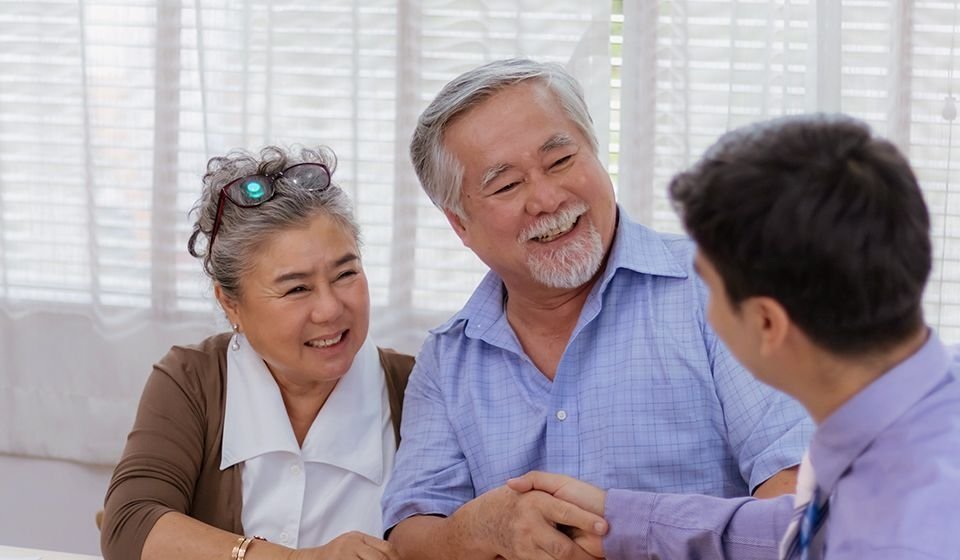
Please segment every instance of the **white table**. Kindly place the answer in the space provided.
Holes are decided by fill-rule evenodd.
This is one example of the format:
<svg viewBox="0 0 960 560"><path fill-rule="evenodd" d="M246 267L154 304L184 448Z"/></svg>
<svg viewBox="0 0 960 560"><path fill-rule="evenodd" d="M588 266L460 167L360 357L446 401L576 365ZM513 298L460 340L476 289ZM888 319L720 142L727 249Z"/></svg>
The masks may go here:
<svg viewBox="0 0 960 560"><path fill-rule="evenodd" d="M0 545L0 560L16 559L47 560L103 560L98 556L93 556L67 553L33 549L11 547Z"/></svg>

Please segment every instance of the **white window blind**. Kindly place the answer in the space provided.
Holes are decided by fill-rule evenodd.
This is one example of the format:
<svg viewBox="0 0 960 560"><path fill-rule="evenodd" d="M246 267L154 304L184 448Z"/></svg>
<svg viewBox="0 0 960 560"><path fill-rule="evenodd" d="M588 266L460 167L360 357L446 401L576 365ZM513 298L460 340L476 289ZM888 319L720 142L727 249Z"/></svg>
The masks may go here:
<svg viewBox="0 0 960 560"><path fill-rule="evenodd" d="M94 305L126 309L150 307L150 268L142 256L149 248L150 167L153 114L149 106L152 96L152 74L137 62L149 48L152 11L135 5L108 7L79 5L75 2L24 3L5 0L0 4L0 153L0 291L5 306L39 305L57 308ZM104 16L104 10L122 10L123 20Z"/></svg>
<svg viewBox="0 0 960 560"><path fill-rule="evenodd" d="M374 304L373 334L379 343L414 352L427 329L440 323L462 305L485 270L421 192L408 162L408 141L418 115L443 84L458 73L497 57L526 56L563 63L582 81L623 204L633 216L662 230L680 231L664 194L669 177L695 160L724 130L771 116L822 109L845 111L865 119L901 145L914 162L933 214L936 266L926 297L928 319L949 342L960 338L960 202L956 193L954 126L947 100L956 94L958 2L923 0L674 0L605 2L509 0L390 0L309 2L305 0L0 0L0 424L33 428L0 432L0 451L108 463L116 457L149 366L173 343L189 343L223 326L198 262L186 254L187 212L199 194L205 160L233 148L258 149L266 144L329 145L341 162L334 178L352 195L365 235L364 257ZM57 437L41 442L29 435L46 427Z"/></svg>
<svg viewBox="0 0 960 560"><path fill-rule="evenodd" d="M925 297L926 317L947 341L960 340L960 201L950 187L957 182L956 151L951 135L957 120L943 118L948 97L956 96L957 26L958 3L915 0L665 0L647 3L613 3L613 108L618 111L611 150L623 154L611 169L619 178L619 199L635 215L659 230L682 231L666 195L666 186L674 173L692 164L722 132L741 125L779 115L813 111L842 111L868 121L876 132L894 140L913 162L932 214L935 266ZM648 169L625 168L623 162L648 164Z"/></svg>
<svg viewBox="0 0 960 560"><path fill-rule="evenodd" d="M4 216L2 292L10 305L69 302L146 309L165 317L210 309L210 299L196 261L183 250L191 227L186 215L197 196L206 159L232 148L256 149L267 144L326 144L336 151L340 164L334 178L353 196L364 231L366 265L376 306L400 302L417 309L449 313L461 305L484 269L459 243L442 216L420 192L407 162L407 143L418 113L451 76L491 59L522 55L567 63L578 58L606 56L606 11L579 7L577 2L561 2L548 11L532 2L289 2L215 0L25 3L3 0L4 87L2 91ZM17 189L8 186L24 182L45 184L45 189ZM599 49L593 24L600 22Z"/></svg>
<svg viewBox="0 0 960 560"><path fill-rule="evenodd" d="M380 344L415 353L427 329L440 323L463 304L485 270L422 193L407 159L408 144L417 116L444 83L458 73L495 58L525 56L564 63L585 83L605 137L609 78L609 4L576 2L409 0L333 1L277 0L0 0L0 326L0 424L35 428L0 432L0 452L109 463L117 457L149 367L174 343L192 343L224 326L199 262L185 252L191 224L186 215L199 194L206 160L236 147L256 150L267 144L328 145L340 159L334 178L353 198L365 241L363 252L374 309L372 335ZM55 435L43 442L29 436L37 430Z"/></svg>

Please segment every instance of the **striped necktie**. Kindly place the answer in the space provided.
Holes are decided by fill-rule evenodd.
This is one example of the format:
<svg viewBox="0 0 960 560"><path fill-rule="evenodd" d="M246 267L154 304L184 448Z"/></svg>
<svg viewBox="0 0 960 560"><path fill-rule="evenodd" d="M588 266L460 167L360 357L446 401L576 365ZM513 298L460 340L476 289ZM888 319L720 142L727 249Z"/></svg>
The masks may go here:
<svg viewBox="0 0 960 560"><path fill-rule="evenodd" d="M816 560L822 556L822 540L823 534L819 532L825 522L829 506L826 495L817 487L814 472L808 454L805 454L798 473L798 485L794 505L794 513L780 546L780 560Z"/></svg>
<svg viewBox="0 0 960 560"><path fill-rule="evenodd" d="M820 488L815 488L813 496L804 511L803 516L800 521L800 526L798 534L798 547L801 560L813 560L821 556L815 553L816 547L814 540L817 534L826 518L828 507L827 501L822 499Z"/></svg>

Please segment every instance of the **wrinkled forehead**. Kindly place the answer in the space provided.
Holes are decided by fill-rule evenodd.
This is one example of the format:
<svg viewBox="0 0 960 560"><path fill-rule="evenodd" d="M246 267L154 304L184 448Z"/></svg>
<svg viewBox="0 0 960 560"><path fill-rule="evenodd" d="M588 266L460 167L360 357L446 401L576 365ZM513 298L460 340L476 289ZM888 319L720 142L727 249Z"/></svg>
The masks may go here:
<svg viewBox="0 0 960 560"><path fill-rule="evenodd" d="M473 156L477 150L482 150L484 156L501 153L505 156L514 154L519 150L539 150L548 143L551 147L579 140L583 133L562 107L555 95L540 83L518 84L501 90L470 109L460 114L445 127L443 138L444 148L461 163L466 163L463 158Z"/></svg>

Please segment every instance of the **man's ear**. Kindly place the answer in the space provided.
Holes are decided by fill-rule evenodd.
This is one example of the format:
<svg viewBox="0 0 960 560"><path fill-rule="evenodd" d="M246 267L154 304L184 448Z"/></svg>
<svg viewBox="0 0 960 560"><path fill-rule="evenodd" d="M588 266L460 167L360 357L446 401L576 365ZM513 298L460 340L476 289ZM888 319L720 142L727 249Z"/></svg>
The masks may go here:
<svg viewBox="0 0 960 560"><path fill-rule="evenodd" d="M467 229L463 219L460 216L448 209L444 209L443 212L451 226L454 230L465 246L468 246L467 237Z"/></svg>
<svg viewBox="0 0 960 560"><path fill-rule="evenodd" d="M240 321L240 317L238 305L235 299L226 294L219 283L215 281L214 286L214 290L215 296L226 315L231 325L240 325L242 331L242 325Z"/></svg>
<svg viewBox="0 0 960 560"><path fill-rule="evenodd" d="M750 308L752 326L758 334L759 351L762 356L769 357L779 351L783 346L792 325L788 314L781 304L771 297L753 297L747 303Z"/></svg>

